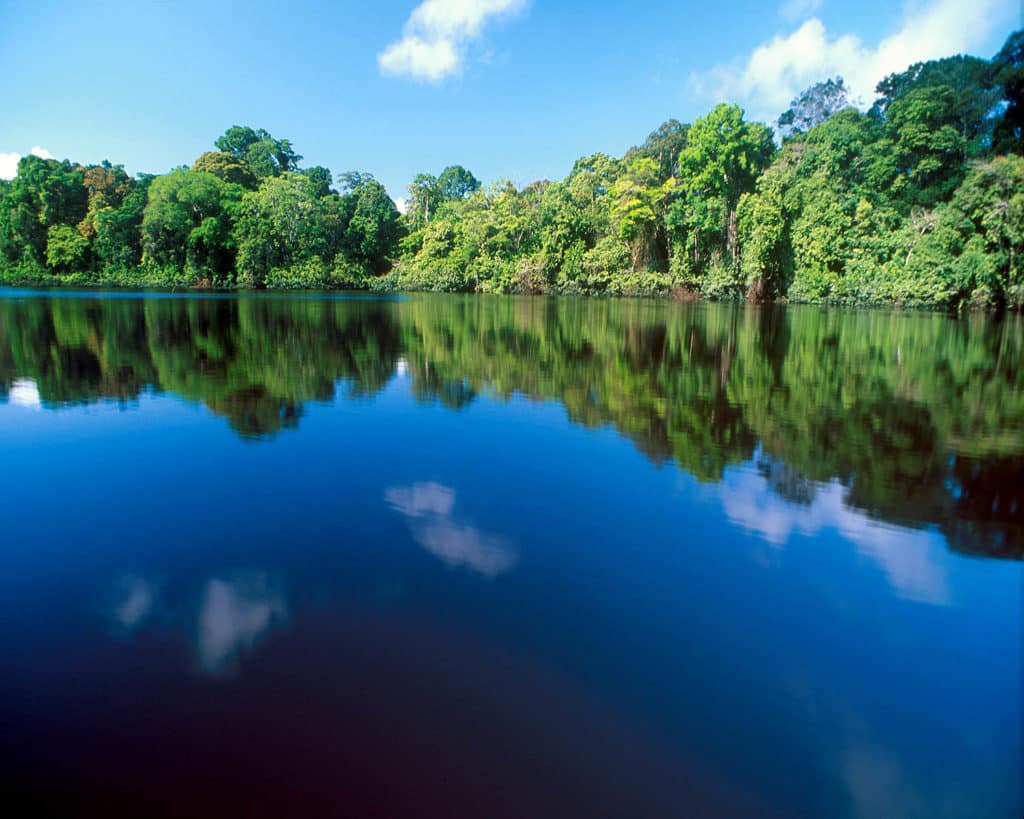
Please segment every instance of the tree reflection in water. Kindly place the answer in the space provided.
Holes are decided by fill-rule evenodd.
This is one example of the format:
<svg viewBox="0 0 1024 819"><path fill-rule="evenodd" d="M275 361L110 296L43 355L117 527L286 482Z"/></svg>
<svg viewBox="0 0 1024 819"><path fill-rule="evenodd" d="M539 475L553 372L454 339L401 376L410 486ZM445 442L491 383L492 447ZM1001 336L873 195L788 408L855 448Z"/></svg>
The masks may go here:
<svg viewBox="0 0 1024 819"><path fill-rule="evenodd" d="M143 392L167 393L204 405L247 439L265 440L301 426L305 403L377 395L398 372L418 399L457 410L479 400L505 400L516 394L561 403L573 422L589 427L612 425L655 463L671 462L702 481L720 482L728 466L754 460L777 496L811 506L824 487L841 487L842 503L882 522L938 528L956 551L1020 559L1024 550L1024 325L1020 320L812 308L760 309L718 305L480 297L421 297L399 300L240 297L210 298L125 298L28 296L0 301L0 401L51 409L103 400L132 404Z"/></svg>

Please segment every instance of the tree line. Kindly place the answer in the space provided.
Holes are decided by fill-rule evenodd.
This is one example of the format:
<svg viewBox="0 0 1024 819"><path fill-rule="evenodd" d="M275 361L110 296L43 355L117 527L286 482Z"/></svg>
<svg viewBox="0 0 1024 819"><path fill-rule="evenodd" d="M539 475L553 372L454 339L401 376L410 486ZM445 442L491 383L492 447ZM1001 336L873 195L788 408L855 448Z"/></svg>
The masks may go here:
<svg viewBox="0 0 1024 819"><path fill-rule="evenodd" d="M131 177L117 164L87 165L26 156L12 181L0 181L0 282L263 288L337 288L613 295L669 295L703 298L1019 309L1024 307L1024 31L1017 31L991 60L960 55L916 64L881 81L868 111L856 108L841 77L826 79L800 94L772 127L747 120L738 105L722 104L691 124L669 120L620 158L598 153L577 160L567 178L518 187L506 179L486 186L458 164L414 178L403 214L372 174L303 166L290 141L250 127L233 126L189 167Z"/></svg>

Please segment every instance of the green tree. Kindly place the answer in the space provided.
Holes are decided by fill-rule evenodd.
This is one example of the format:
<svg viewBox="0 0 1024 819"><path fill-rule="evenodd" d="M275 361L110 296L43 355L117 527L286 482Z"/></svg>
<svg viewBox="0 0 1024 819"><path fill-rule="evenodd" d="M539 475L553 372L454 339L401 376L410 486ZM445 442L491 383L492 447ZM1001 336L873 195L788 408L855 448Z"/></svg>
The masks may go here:
<svg viewBox="0 0 1024 819"><path fill-rule="evenodd" d="M348 194L356 191L363 185L373 180L374 178L373 174L363 171L348 171L337 174L337 181L341 194Z"/></svg>
<svg viewBox="0 0 1024 819"><path fill-rule="evenodd" d="M205 152L193 162L192 170L209 173L227 182L239 185L250 190L257 188L258 180L246 160L233 153L224 150Z"/></svg>
<svg viewBox="0 0 1024 819"><path fill-rule="evenodd" d="M467 170L461 166L456 165L447 167L442 171L437 180L437 185L442 196L447 199L463 199L480 188L480 182Z"/></svg>
<svg viewBox="0 0 1024 819"><path fill-rule="evenodd" d="M409 196L407 214L411 223L415 227L421 227L429 222L432 214L436 209L442 199L443 195L437 177L430 174L422 173L417 175L408 187Z"/></svg>
<svg viewBox="0 0 1024 819"><path fill-rule="evenodd" d="M240 160L245 160L252 171L259 179L297 170L302 157L295 152L290 141L286 139L279 140L273 137L264 129L256 129L246 126L233 126L214 142L219 151L230 153Z"/></svg>
<svg viewBox="0 0 1024 819"><path fill-rule="evenodd" d="M143 174L133 180L130 188L119 207L99 210L95 218L95 237L93 241L94 254L105 269L127 270L139 265L142 259L142 239L141 228L150 185L155 177Z"/></svg>
<svg viewBox="0 0 1024 819"><path fill-rule="evenodd" d="M675 119L669 119L663 123L654 131L649 134L642 145L630 149L624 158L628 161L637 155L655 160L658 170L659 180L663 182L676 175L678 170L678 160L681 152L686 146L690 126Z"/></svg>
<svg viewBox="0 0 1024 819"><path fill-rule="evenodd" d="M879 121L848 107L807 131L790 138L757 183L756 192L741 199L739 225L742 250L743 282L751 298L785 295L794 300L815 301L869 301L885 299L877 272L891 256L889 239L900 218L891 205L889 190L896 172L892 145Z"/></svg>
<svg viewBox="0 0 1024 819"><path fill-rule="evenodd" d="M942 248L946 259L952 259L955 280L965 297L981 304L1007 305L1017 309L1024 307L1024 156L1009 155L973 166L953 197L949 207L942 215L942 222L957 230L959 241Z"/></svg>
<svg viewBox="0 0 1024 819"><path fill-rule="evenodd" d="M1024 28L1011 34L993 61L993 69L994 77L1006 106L994 129L993 138L993 150L998 153L1024 153Z"/></svg>
<svg viewBox="0 0 1024 819"><path fill-rule="evenodd" d="M331 187L332 181L332 174L328 168L321 166L316 166L304 169L300 172L313 182L318 196L324 197L334 192Z"/></svg>
<svg viewBox="0 0 1024 819"><path fill-rule="evenodd" d="M64 224L51 225L47 232L46 262L50 268L60 271L69 271L80 270L86 266L89 249L89 241L70 225Z"/></svg>
<svg viewBox="0 0 1024 819"><path fill-rule="evenodd" d="M672 206L669 219L678 247L678 265L691 281L695 280L708 292L727 292L738 287L739 250L737 209L741 195L753 191L758 176L770 163L775 151L771 130L764 125L745 121L742 109L735 105L720 104L706 117L697 119L689 130L687 146L680 155L679 170L683 196ZM714 273L713 281L700 283L709 271Z"/></svg>
<svg viewBox="0 0 1024 819"><path fill-rule="evenodd" d="M287 268L295 264L315 258L327 263L333 258L339 227L338 210L334 201L333 213L326 207L314 181L300 174L287 173L264 181L257 190L246 194L242 201L234 234L238 249L237 267L240 281L250 286L263 286L274 268Z"/></svg>
<svg viewBox="0 0 1024 819"><path fill-rule="evenodd" d="M346 196L347 200L355 199L351 217L344 229L344 244L350 259L361 267L367 267L373 273L385 272L390 265L390 260L403 233L400 215L395 204L381 184L369 176L356 190Z"/></svg>
<svg viewBox="0 0 1024 819"><path fill-rule="evenodd" d="M628 163L623 172L612 185L610 191L612 220L617 227L619 237L630 247L633 271L638 271L648 267L663 268L667 261L667 239L664 220L667 204L676 187L674 178L661 182L658 164L650 157L637 157Z"/></svg>
<svg viewBox="0 0 1024 819"><path fill-rule="evenodd" d="M84 184L83 171L66 160L62 162L30 155L20 158L17 174L10 184L0 204L0 254L10 262L43 265L45 261L48 230L55 225L77 225L85 217L88 206L88 192Z"/></svg>
<svg viewBox="0 0 1024 819"><path fill-rule="evenodd" d="M966 141L953 123L955 95L948 86L928 86L912 90L892 102L887 109L887 128L892 141L898 174L895 179L894 192L911 205L930 206L949 197L963 176Z"/></svg>
<svg viewBox="0 0 1024 819"><path fill-rule="evenodd" d="M244 192L242 187L222 180L212 174L184 169L178 169L168 174L155 178L149 188L148 199L143 215L142 230L144 259L157 265L185 271L200 279L231 276L234 264L234 243L231 230L233 217Z"/></svg>
<svg viewBox="0 0 1024 819"><path fill-rule="evenodd" d="M912 95L926 89L944 87L949 92L944 94L942 120L956 131L962 141L966 154L972 157L984 156L988 153L994 121L992 114L999 101L1000 94L993 63L974 57L959 55L953 57L917 63L902 72L892 74L883 79L876 88L878 97L872 108L872 115L881 118L890 118L892 106Z"/></svg>
<svg viewBox="0 0 1024 819"><path fill-rule="evenodd" d="M88 243L96 240L100 220L107 214L117 211L123 204L125 199L131 192L133 184L131 179L120 165L112 165L108 160L98 165L88 166L82 169L83 181L88 197L87 211L82 221L77 224L77 231ZM62 266L64 270L82 269L87 266L89 256L87 247L85 253L75 256L76 264L69 264L66 260ZM56 255L67 255L62 252Z"/></svg>

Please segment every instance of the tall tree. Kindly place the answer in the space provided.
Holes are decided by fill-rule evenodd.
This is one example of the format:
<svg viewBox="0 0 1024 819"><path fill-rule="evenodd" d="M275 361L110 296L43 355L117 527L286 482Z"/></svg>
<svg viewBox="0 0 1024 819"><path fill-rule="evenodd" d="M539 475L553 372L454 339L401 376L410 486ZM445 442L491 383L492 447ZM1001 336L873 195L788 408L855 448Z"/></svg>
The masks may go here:
<svg viewBox="0 0 1024 819"><path fill-rule="evenodd" d="M322 197L327 195L333 192L331 187L332 181L332 174L328 168L321 166L313 166L299 171L305 176L311 180L314 184L318 195Z"/></svg>
<svg viewBox="0 0 1024 819"><path fill-rule="evenodd" d="M348 171L337 174L337 181L341 194L346 194L355 192L364 185L374 180L373 174L365 171Z"/></svg>
<svg viewBox="0 0 1024 819"><path fill-rule="evenodd" d="M930 88L945 87L949 92L944 101L945 111L943 118L958 134L968 155L974 157L983 156L988 152L995 119L992 115L1001 98L992 63L975 57L959 55L953 57L917 63L902 72L892 74L883 79L876 88L878 97L871 110L872 114L881 118L889 118L891 107L914 93Z"/></svg>
<svg viewBox="0 0 1024 819"><path fill-rule="evenodd" d="M233 126L214 142L218 150L230 153L239 159L245 160L257 177L262 178L296 170L302 157L295 152L290 141L286 139L276 139L264 129L256 129L246 126Z"/></svg>
<svg viewBox="0 0 1024 819"><path fill-rule="evenodd" d="M894 146L894 157L899 172L894 190L907 204L929 206L948 198L963 176L963 161L966 149L966 141L955 124L955 96L949 87L944 85L915 88L892 102L887 108L887 127Z"/></svg>
<svg viewBox="0 0 1024 819"><path fill-rule="evenodd" d="M408 215L413 225L418 227L429 223L431 216L435 211L443 196L438 178L430 174L420 173L413 180L408 187L409 196Z"/></svg>
<svg viewBox="0 0 1024 819"><path fill-rule="evenodd" d="M329 265L338 251L344 226L339 198L335 195L321 196L316 181L297 173L285 173L280 176L265 180L257 190L246 194L242 200L234 236L238 249L238 273L241 280L249 286L262 286L273 269L283 269L314 260L323 265Z"/></svg>
<svg viewBox="0 0 1024 819"><path fill-rule="evenodd" d="M84 171L67 161L62 162L30 155L20 158L17 173L0 204L0 253L10 262L43 265L46 258L47 233L55 225L77 225L85 217L88 207L88 191L84 184Z"/></svg>
<svg viewBox="0 0 1024 819"><path fill-rule="evenodd" d="M664 219L667 204L675 189L675 180L671 178L665 182L661 182L659 167L654 159L646 157L637 157L628 163L624 171L612 185L610 193L612 204L611 213L613 221L617 225L620 238L630 247L633 270L638 271L651 266L662 268L667 261L667 242Z"/></svg>
<svg viewBox="0 0 1024 819"><path fill-rule="evenodd" d="M653 159L657 165L659 178L662 182L677 174L679 155L686 146L690 126L675 119L669 119L648 135L643 144L630 149L624 158L628 161L637 155Z"/></svg>
<svg viewBox="0 0 1024 819"><path fill-rule="evenodd" d="M771 131L765 125L745 121L742 109L735 105L719 104L706 117L697 119L689 130L687 146L680 155L679 166L683 198L674 205L671 220L676 233L685 243L685 266L696 273L701 273L709 263L736 270L739 260L737 208L741 194L753 191L758 176L771 162L775 149Z"/></svg>
<svg viewBox="0 0 1024 819"><path fill-rule="evenodd" d="M118 208L98 210L95 220L95 237L93 241L93 250L100 264L111 269L128 269L138 265L142 258L142 245L141 228L150 185L155 176L142 174L132 181L131 188Z"/></svg>
<svg viewBox="0 0 1024 819"><path fill-rule="evenodd" d="M153 180L143 216L142 229L144 258L156 264L188 271L197 277L227 276L231 274L234 263L234 244L231 231L233 218L244 190L241 186L225 182L212 174L184 169L178 169Z"/></svg>
<svg viewBox="0 0 1024 819"><path fill-rule="evenodd" d="M841 75L818 83L806 89L797 97L791 101L791 107L781 114L777 123L780 134L785 138L801 133L805 133L815 126L824 122L834 114L851 106L848 90Z"/></svg>
<svg viewBox="0 0 1024 819"><path fill-rule="evenodd" d="M370 177L345 198L354 200L351 217L344 229L344 243L350 259L357 264L367 268L374 273L384 272L390 264L389 259L402 235L402 228L399 211L382 184Z"/></svg>
<svg viewBox="0 0 1024 819"><path fill-rule="evenodd" d="M244 157L228 151L210 151L204 153L193 162L192 170L210 173L226 182L237 184L252 191L258 184L257 177Z"/></svg>
<svg viewBox="0 0 1024 819"><path fill-rule="evenodd" d="M446 167L439 176L437 182L441 195L447 199L462 199L480 188L480 183L473 174L460 165Z"/></svg>
<svg viewBox="0 0 1024 819"><path fill-rule="evenodd" d="M1024 28L1012 33L993 61L995 78L1006 106L994 130L993 139L993 149L999 153L1024 153Z"/></svg>
<svg viewBox="0 0 1024 819"><path fill-rule="evenodd" d="M83 182L88 195L87 213L77 227L78 232L88 240L93 240L97 233L97 224L101 214L114 211L120 208L132 188L132 180L120 165L112 165L108 160L98 165L83 167Z"/></svg>

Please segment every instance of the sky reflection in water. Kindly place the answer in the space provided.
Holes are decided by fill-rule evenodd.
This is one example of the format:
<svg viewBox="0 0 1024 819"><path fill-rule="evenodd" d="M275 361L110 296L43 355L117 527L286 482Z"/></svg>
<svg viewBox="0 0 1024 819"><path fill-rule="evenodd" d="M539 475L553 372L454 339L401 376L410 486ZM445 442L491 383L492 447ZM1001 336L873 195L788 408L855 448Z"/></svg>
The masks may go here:
<svg viewBox="0 0 1024 819"><path fill-rule="evenodd" d="M120 816L157 803L166 813L236 811L268 816L303 808L372 816L443 815L980 816L1014 815L1020 804L1022 385L1020 324L882 314L529 300L121 300L21 297L0 304L0 482L7 547L0 556L0 649L15 661L0 673L1 762L8 793L49 793L44 807L90 806Z"/></svg>

